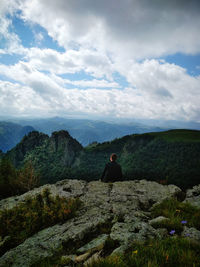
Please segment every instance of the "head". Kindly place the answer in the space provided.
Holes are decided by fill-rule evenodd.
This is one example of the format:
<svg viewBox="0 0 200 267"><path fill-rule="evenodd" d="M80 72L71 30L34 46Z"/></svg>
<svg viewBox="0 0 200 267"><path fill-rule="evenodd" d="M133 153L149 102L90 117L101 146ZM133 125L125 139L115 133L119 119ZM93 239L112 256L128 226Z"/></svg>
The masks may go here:
<svg viewBox="0 0 200 267"><path fill-rule="evenodd" d="M117 157L118 156L114 153L112 153L110 157L110 161L113 162L111 161L116 161Z"/></svg>

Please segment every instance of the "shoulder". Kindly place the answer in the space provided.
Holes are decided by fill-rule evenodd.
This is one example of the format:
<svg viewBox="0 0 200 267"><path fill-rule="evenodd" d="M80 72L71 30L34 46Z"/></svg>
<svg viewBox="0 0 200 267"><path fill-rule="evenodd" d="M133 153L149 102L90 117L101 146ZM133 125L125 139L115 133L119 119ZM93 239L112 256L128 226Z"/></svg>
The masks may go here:
<svg viewBox="0 0 200 267"><path fill-rule="evenodd" d="M109 162L107 163L106 163L105 167L110 167L110 162Z"/></svg>

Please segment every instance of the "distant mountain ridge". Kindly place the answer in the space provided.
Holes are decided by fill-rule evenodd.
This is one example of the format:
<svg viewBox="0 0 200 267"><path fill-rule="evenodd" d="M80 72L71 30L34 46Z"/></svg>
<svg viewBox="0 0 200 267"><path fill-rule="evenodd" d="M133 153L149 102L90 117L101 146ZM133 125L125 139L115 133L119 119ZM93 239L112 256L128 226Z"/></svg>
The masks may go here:
<svg viewBox="0 0 200 267"><path fill-rule="evenodd" d="M84 146L86 146L94 142L103 143L101 142L110 141L116 138L119 138L129 134L142 133L156 131L162 131L167 128L154 126L152 127L138 122L132 123L118 123L93 120L85 119L71 119L56 117L52 118L46 119L22 120L16 121L21 125L25 125L29 124L36 130L44 133L50 135L55 131L65 130L69 132L70 135L78 141Z"/></svg>
<svg viewBox="0 0 200 267"><path fill-rule="evenodd" d="M54 132L50 137L42 133L33 132L24 137L18 145L6 154L12 161L16 167L21 167L27 160L31 160L37 170L41 173L42 179L42 183L52 183L65 178L72 179L99 180L105 164L108 160L111 153L115 152L118 156L118 160L122 167L124 178L128 180L143 179L161 181L175 184L183 188L187 188L200 183L200 131L188 130L173 130L169 131L130 135L108 142L92 144L84 148L78 141L71 137L67 131L62 131Z"/></svg>
<svg viewBox="0 0 200 267"><path fill-rule="evenodd" d="M31 126L26 126L28 125L22 126L20 125L15 123L9 122L0 122L0 151L1 149L4 153L5 152L9 150L15 146L16 144L20 142L24 135L25 135L34 130L35 129Z"/></svg>

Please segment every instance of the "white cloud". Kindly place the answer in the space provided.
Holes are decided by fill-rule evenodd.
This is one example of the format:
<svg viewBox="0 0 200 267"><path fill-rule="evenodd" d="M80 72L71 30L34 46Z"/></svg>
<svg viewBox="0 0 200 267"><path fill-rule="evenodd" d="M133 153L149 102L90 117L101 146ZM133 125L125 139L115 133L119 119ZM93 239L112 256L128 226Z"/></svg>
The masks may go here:
<svg viewBox="0 0 200 267"><path fill-rule="evenodd" d="M95 80L97 79L90 80L86 81L88 80L73 81L64 79L64 83L71 84L73 85L88 88L86 87L97 88L116 88L120 87L118 83L114 82L109 82L105 80Z"/></svg>
<svg viewBox="0 0 200 267"><path fill-rule="evenodd" d="M1 22L0 33L6 41L6 49L1 49L0 54L15 53L24 56L17 64L8 66L0 64L0 74L8 78L9 82L1 81L0 110L3 114L4 110L9 114L25 114L34 115L38 113L42 116L52 115L60 115L68 113L83 113L95 115L140 118L155 118L199 120L200 110L199 106L200 98L199 86L200 82L200 77L193 77L187 74L186 70L180 66L149 58L180 52L193 54L200 51L200 37L199 33L200 23L199 13L200 9L200 2L193 0L189 1L183 0L172 1L122 0L118 1L70 0L27 0L7 1L3 0L0 6ZM20 10L24 23L34 23L44 27L53 39L66 49L62 52L47 48L41 49L34 47L28 49L21 45L20 37L11 31L12 20L6 16L7 12L11 14ZM92 80L72 80L61 78L63 74L75 74L83 72L92 76ZM118 72L129 81L129 88L122 89L114 79L114 72ZM34 37L39 41L43 41L43 36L39 34ZM72 89L66 89L66 84L68 88L72 85Z"/></svg>
<svg viewBox="0 0 200 267"><path fill-rule="evenodd" d="M40 32L38 33L34 33L34 36L36 43L40 44L44 39L44 35Z"/></svg>
<svg viewBox="0 0 200 267"><path fill-rule="evenodd" d="M21 8L23 12L23 18L40 24L48 31L49 35L61 45L67 49L74 46L96 49L99 51L107 51L116 55L120 54L125 57L136 59L140 59L145 57L160 56L164 54L172 54L177 52L190 53L195 53L200 52L200 37L199 33L200 23L199 13L200 9L200 5L199 1L195 0L188 1L184 0L173 1L139 0L122 0L118 1L112 0L108 1L104 0L98 1L88 0L84 1L64 0L31 0L26 1L24 0Z"/></svg>
<svg viewBox="0 0 200 267"><path fill-rule="evenodd" d="M120 87L118 83L114 82L110 82L106 80L103 79L101 80L94 79L90 80L73 80L65 79L53 74L50 75L50 76L55 82L64 87L66 86L64 85L68 85L68 87L71 85L79 87L82 89L91 88L103 88L101 89L110 88L118 88Z"/></svg>
<svg viewBox="0 0 200 267"><path fill-rule="evenodd" d="M62 53L52 49L46 49L32 48L26 51L26 59L33 68L36 68L41 71L48 71L57 74L75 73L81 71L83 71L97 78L107 77L108 79L112 80L113 65L109 58L105 55L97 52L86 49L84 50L80 49L79 51L73 50L72 49Z"/></svg>
<svg viewBox="0 0 200 267"><path fill-rule="evenodd" d="M51 108L48 102L46 102L31 88L27 86L22 86L21 84L13 83L5 81L0 81L0 111L1 115L9 116L7 115L16 116L32 116L37 114L37 113L41 114L42 113L47 115Z"/></svg>
<svg viewBox="0 0 200 267"><path fill-rule="evenodd" d="M78 89L66 89L63 86L67 80L59 77L54 74L46 75L29 66L29 63L21 62L15 65L11 66L0 65L0 74L16 80L16 84L6 83L7 89L1 89L1 101L7 104L10 100L10 105L14 111L16 108L16 114L22 112L35 115L38 111L41 116L46 116L51 114L58 115L69 113L95 115L139 118L149 118L182 119L199 121L200 109L199 107L200 97L199 87L200 77L192 77L187 74L184 69L173 64L164 63L154 60L146 60L142 64L136 63L127 73L127 77L132 87L123 90L115 89L99 89L91 88L82 90ZM93 80L91 83L101 83L110 84L106 81ZM80 86L83 82L70 82ZM16 106L15 100L17 97L19 105ZM90 86L89 81L85 81L85 85ZM29 96L29 101L25 101L27 96ZM6 88L4 82L2 88ZM30 107L27 103L33 103Z"/></svg>

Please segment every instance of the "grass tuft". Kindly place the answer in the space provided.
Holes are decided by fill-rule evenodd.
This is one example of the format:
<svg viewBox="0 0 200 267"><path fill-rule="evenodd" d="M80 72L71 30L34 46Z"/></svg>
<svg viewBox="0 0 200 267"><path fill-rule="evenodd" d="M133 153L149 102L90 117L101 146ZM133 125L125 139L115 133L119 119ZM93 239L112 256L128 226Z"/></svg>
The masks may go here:
<svg viewBox="0 0 200 267"><path fill-rule="evenodd" d="M157 223L153 225L153 227L158 228L167 228L168 230L169 231L173 229L177 232L175 233L181 233L183 229L183 226L186 225L189 227L194 227L199 230L200 230L200 209L186 202L187 203L180 202L173 198L171 199L167 199L158 205L157 205L153 208L151 213L154 218L158 216L163 216L169 218L169 220L166 220L161 223Z"/></svg>
<svg viewBox="0 0 200 267"><path fill-rule="evenodd" d="M164 240L150 240L144 243L140 243L136 242L132 244L131 248L122 256L118 255L110 256L103 260L94 263L88 266L89 267L129 267L134 266L138 267L149 266L153 267L170 266L182 267L185 266L192 266L196 267L199 266L200 252L200 245L195 244L183 238L178 237L176 238L171 237Z"/></svg>

